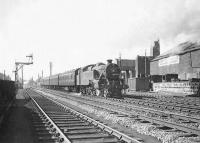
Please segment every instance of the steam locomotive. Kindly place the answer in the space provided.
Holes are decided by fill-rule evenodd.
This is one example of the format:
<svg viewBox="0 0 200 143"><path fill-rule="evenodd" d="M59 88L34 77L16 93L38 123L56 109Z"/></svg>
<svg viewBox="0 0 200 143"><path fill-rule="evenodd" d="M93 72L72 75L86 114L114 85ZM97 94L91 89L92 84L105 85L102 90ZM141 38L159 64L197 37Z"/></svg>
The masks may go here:
<svg viewBox="0 0 200 143"><path fill-rule="evenodd" d="M125 86L122 78L121 77L121 72L120 67L116 64L112 63L112 60L107 60L108 62L107 64L101 63L94 64L88 65L84 67L69 71L64 73L58 74L48 77L45 78L40 81L40 85L43 87L54 88L60 88L67 87L69 91L72 91L81 92L82 95L88 95L101 96L108 97L121 98L122 96L122 90L127 86Z"/></svg>

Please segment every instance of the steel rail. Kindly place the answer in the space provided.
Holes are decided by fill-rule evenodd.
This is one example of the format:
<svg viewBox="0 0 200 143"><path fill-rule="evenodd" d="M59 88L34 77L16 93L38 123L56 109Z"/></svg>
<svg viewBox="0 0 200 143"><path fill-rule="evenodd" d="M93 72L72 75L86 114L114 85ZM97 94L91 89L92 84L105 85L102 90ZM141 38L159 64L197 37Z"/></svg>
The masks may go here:
<svg viewBox="0 0 200 143"><path fill-rule="evenodd" d="M26 91L27 94L31 99L37 107L39 110L48 120L53 126L60 135L59 137L62 141L62 143L71 143L71 142L64 134L59 128L51 119L40 106L35 100L34 98L30 96L28 92Z"/></svg>
<svg viewBox="0 0 200 143"><path fill-rule="evenodd" d="M145 116L143 115L137 114L138 117L143 119L144 120L148 121L152 123L155 123L167 126L167 127L179 129L186 132L191 133L193 133L200 136L200 130L194 128L186 127L188 126L178 125L176 124L171 122L162 120L152 117ZM109 108L109 110L113 110L111 111L116 112L123 114L125 113L130 116L131 114L132 116L132 112L130 111L125 111L121 109L113 109ZM103 108L102 106L98 106L93 104L88 103L86 103L91 105L89 106L96 106L102 108ZM81 102L80 100L79 102ZM105 109L107 109L106 107Z"/></svg>
<svg viewBox="0 0 200 143"><path fill-rule="evenodd" d="M127 101L127 99L131 99L131 101L128 101L129 103L133 103L138 102L139 103L140 102L143 104L141 105L146 105L146 103L148 103L147 106L150 102L152 106L153 105L158 105L163 106L163 105L164 104L158 102L164 102L167 104L165 105L164 106L172 107L174 107L177 108L175 107L185 110L183 109L187 110L185 109L193 111L199 111L200 109L199 108L194 106L189 106L191 105L183 107L184 105L181 103L177 103L179 104L171 102L169 103L166 101L155 101L157 102L146 100L148 101L137 99L136 100L132 98L127 98L128 97L125 98L126 100ZM176 104L178 105L175 105Z"/></svg>
<svg viewBox="0 0 200 143"><path fill-rule="evenodd" d="M200 118L190 117L192 116L187 116L172 112L168 111L163 111L151 108L143 107L135 105L127 105L126 103L126 107L133 108L134 109L138 109L136 110L141 109L146 111L153 112L162 113L172 115L175 117L176 117L189 120L195 122L199 123L200 125ZM125 104L125 102L122 103Z"/></svg>
<svg viewBox="0 0 200 143"><path fill-rule="evenodd" d="M119 139L124 141L128 143L143 143L139 141L138 140L128 136L129 135L127 135L116 130L111 128L111 127L104 125L104 124L97 121L77 111L69 107L68 107L62 103L59 103L61 102L54 100L56 99L51 99L51 98L44 95L41 95L46 97L44 98L47 98L58 105L62 106L65 110L69 110L73 112L76 115L91 123L92 124L96 125L98 127L119 138Z"/></svg>

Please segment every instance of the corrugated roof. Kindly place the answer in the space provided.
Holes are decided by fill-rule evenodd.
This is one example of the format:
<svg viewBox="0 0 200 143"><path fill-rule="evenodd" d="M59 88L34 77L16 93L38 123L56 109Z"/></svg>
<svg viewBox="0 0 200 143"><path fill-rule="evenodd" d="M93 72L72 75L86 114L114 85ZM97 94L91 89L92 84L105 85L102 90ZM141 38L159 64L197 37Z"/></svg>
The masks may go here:
<svg viewBox="0 0 200 143"><path fill-rule="evenodd" d="M191 51L198 50L200 49L200 43L198 42L192 42L188 41L183 43L182 43L171 49L166 52L165 52L157 57L153 59L152 60L152 61L157 60L168 57L174 55L180 55Z"/></svg>

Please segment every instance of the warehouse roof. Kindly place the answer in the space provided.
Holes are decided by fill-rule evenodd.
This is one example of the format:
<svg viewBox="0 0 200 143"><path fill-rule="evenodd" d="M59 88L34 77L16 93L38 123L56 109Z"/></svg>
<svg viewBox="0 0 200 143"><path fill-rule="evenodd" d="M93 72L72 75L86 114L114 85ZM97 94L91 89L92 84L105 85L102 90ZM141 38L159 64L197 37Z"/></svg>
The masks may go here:
<svg viewBox="0 0 200 143"><path fill-rule="evenodd" d="M153 61L161 59L174 55L181 55L191 51L200 50L200 43L198 42L193 42L187 41L189 42L185 42L180 44L164 53L158 56L151 61Z"/></svg>

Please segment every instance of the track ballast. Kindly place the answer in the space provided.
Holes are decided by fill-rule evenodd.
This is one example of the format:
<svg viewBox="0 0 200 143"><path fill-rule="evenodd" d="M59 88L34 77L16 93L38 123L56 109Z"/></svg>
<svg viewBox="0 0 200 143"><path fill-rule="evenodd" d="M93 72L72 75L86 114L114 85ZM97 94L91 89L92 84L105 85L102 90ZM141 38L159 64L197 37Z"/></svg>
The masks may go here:
<svg viewBox="0 0 200 143"><path fill-rule="evenodd" d="M37 117L35 116L34 126L36 127L36 131L38 136L38 142L50 142L81 143L85 142L90 143L97 143L104 142L109 143L118 142L141 143L141 142L122 133L90 118L66 106L58 102L53 100L48 97L43 96L31 90L27 90L26 94L27 93L35 105L36 109L37 112L39 116Z"/></svg>

